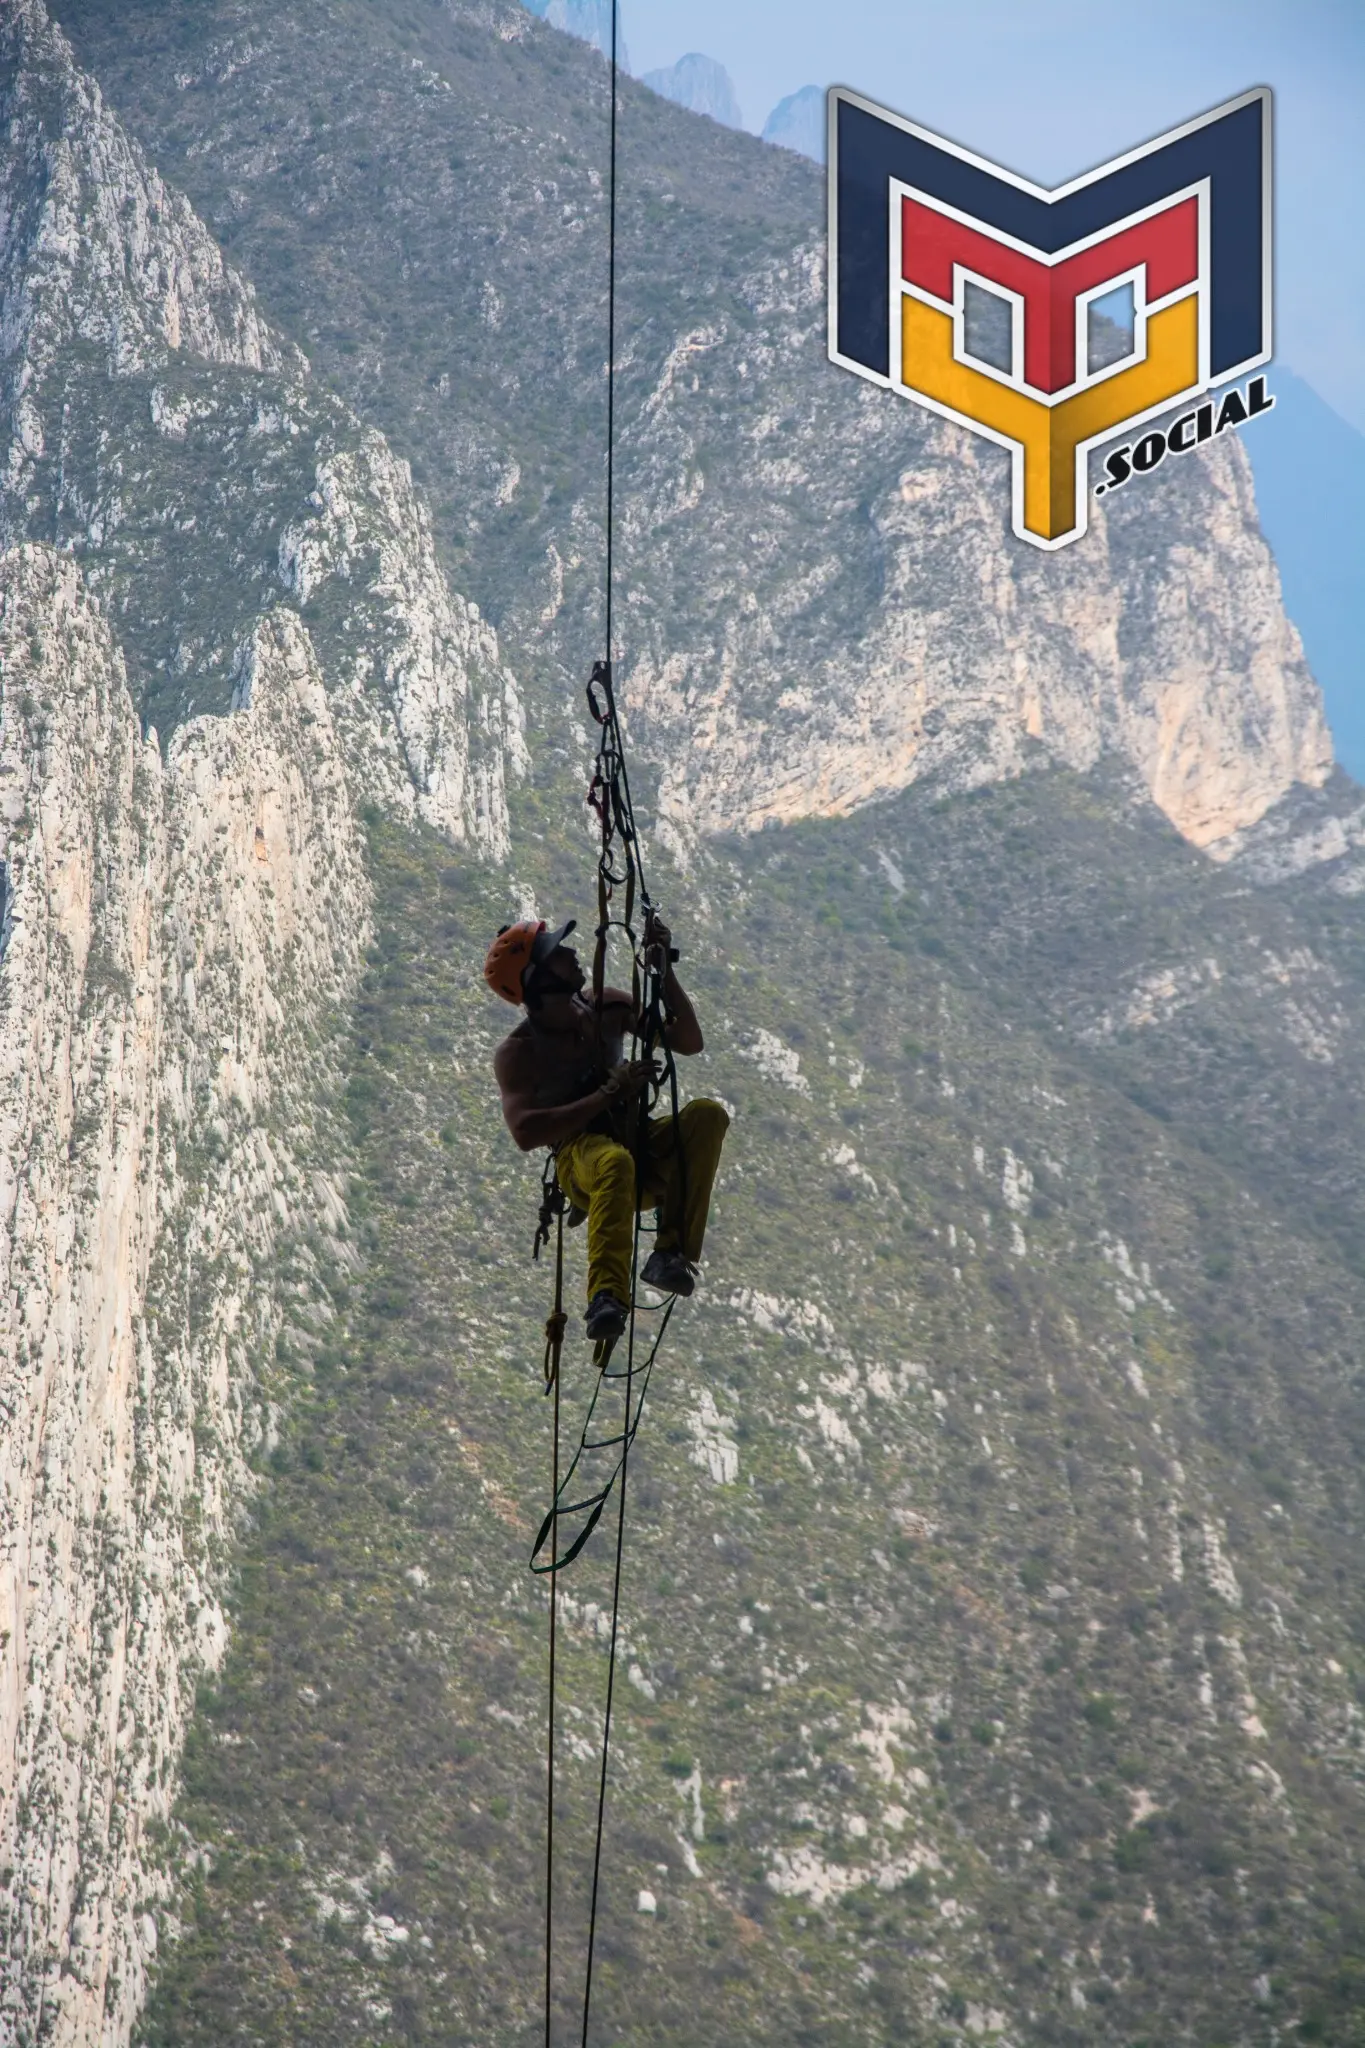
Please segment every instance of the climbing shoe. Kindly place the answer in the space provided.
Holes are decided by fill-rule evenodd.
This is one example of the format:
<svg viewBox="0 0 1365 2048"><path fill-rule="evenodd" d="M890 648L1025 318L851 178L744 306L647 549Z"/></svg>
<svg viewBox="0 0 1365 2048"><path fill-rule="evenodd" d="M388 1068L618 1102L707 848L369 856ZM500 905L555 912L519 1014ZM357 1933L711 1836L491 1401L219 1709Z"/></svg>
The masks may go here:
<svg viewBox="0 0 1365 2048"><path fill-rule="evenodd" d="M656 1248L650 1255L640 1275L644 1283L662 1292L685 1297L693 1294L698 1268L679 1251L665 1251Z"/></svg>
<svg viewBox="0 0 1365 2048"><path fill-rule="evenodd" d="M628 1309L606 1290L599 1290L590 1301L585 1318L586 1335L594 1343L612 1343L624 1333L628 1319Z"/></svg>

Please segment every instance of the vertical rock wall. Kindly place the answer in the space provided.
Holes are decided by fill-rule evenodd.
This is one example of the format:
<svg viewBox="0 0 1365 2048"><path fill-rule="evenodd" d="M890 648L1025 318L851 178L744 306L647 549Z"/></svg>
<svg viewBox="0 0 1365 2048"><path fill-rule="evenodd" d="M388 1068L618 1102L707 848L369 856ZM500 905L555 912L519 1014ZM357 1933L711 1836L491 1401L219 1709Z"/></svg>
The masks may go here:
<svg viewBox="0 0 1365 2048"><path fill-rule="evenodd" d="M113 115L39 0L12 0L0 16L0 545L35 538L72 550L111 611L140 694L165 729L193 710L226 708L232 669L272 588L309 612L353 774L378 801L482 850L505 851L508 835L505 772L525 767L521 705L492 630L474 605L447 586L427 514L407 464L334 397L313 385L301 352L268 329L249 283L234 272L193 208L169 188Z"/></svg>
<svg viewBox="0 0 1365 2048"><path fill-rule="evenodd" d="M50 20L41 0L8 0L0 13L0 220L0 418L8 432L0 478L18 506L32 487L33 465L43 457L51 422L43 420L41 379L71 344L91 345L116 372L145 366L181 348L218 363L263 370L303 364L297 350L278 343L257 311L252 289L227 266L216 243L183 197L168 188L105 106L98 85L75 66L66 39Z"/></svg>
<svg viewBox="0 0 1365 2048"><path fill-rule="evenodd" d="M221 1565L251 1482L249 1454L269 1428L270 1362L286 1315L304 1344L328 1309L320 1267L348 1257L344 1206L327 1173L333 1036L367 938L368 900L360 798L438 828L477 857L507 848L506 770L525 767L521 706L491 628L446 582L408 465L311 380L299 351L272 335L210 234L114 119L39 0L12 0L0 26L0 547L0 674L0 1730L0 2044L125 2042L143 1993L160 1873L155 1824L168 1814L196 1678L224 1649ZM142 730L111 619L131 662L176 726L166 749Z"/></svg>
<svg viewBox="0 0 1365 2048"><path fill-rule="evenodd" d="M363 846L327 692L306 631L287 611L263 620L244 668L241 708L230 718L195 720L177 734L163 768L154 737L142 740L112 638L69 561L29 546L0 563L0 818L13 910L0 975L0 1860L0 2041L123 2042L141 1997L158 1876L148 1825L167 1813L196 1674L220 1657L226 1634L216 1594L222 1546L251 1480L243 1459L263 1427L261 1370L282 1319L284 1291L264 1271L291 1244L299 1316L324 1314L315 1256L346 1257L344 1208L324 1172L326 1074L338 1001L353 982L368 930Z"/></svg>
<svg viewBox="0 0 1365 2048"><path fill-rule="evenodd" d="M925 778L959 791L1009 777L1042 757L1085 771L1107 754L1126 762L1179 832L1209 848L1257 820L1296 784L1321 787L1333 760L1320 694L1283 608L1275 562L1258 526L1249 463L1234 434L1095 506L1085 538L1046 556L1008 534L1009 455L823 363L825 264L815 247L755 272L747 321L719 312L678 339L645 401L623 430L631 484L623 499L622 598L632 656L623 691L641 737L661 763L661 809L677 833L703 833L847 812Z"/></svg>

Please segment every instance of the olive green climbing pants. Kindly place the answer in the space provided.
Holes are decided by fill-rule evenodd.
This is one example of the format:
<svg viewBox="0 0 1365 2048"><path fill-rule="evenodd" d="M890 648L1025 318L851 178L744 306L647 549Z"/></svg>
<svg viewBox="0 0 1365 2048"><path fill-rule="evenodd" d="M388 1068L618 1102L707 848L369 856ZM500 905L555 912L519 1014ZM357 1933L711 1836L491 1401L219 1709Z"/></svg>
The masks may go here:
<svg viewBox="0 0 1365 2048"><path fill-rule="evenodd" d="M658 1212L657 1249L682 1252L692 1262L700 1258L711 1193L730 1116L719 1102L703 1098L688 1103L679 1113L676 1140L672 1116L650 1118L648 1129L648 1169L637 1199L635 1162L630 1149L608 1134L588 1130L562 1143L557 1154L558 1183L570 1202L588 1213L588 1300L603 1289L624 1304L629 1304L632 1245L636 1210L654 1206Z"/></svg>

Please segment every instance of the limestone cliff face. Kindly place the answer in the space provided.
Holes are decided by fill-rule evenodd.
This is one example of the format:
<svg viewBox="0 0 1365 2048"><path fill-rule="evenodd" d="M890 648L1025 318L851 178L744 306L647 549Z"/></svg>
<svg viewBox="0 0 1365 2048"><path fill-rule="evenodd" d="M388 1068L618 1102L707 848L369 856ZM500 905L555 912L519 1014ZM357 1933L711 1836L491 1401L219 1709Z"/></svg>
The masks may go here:
<svg viewBox="0 0 1365 2048"><path fill-rule="evenodd" d="M305 608L330 586L338 610L328 663L357 771L371 788L383 790L387 805L500 855L509 849L506 773L522 774L528 764L520 699L512 674L500 663L497 637L475 607L449 590L437 561L427 509L415 491L408 468L373 430L322 456L307 505L279 536L278 576L286 592Z"/></svg>
<svg viewBox="0 0 1365 2048"><path fill-rule="evenodd" d="M482 850L506 848L506 776L525 767L520 699L493 632L476 607L448 588L408 465L328 392L314 389L301 353L269 331L252 294L184 199L170 190L111 114L38 0L18 0L0 15L0 216L0 543L44 539L72 552L117 616L138 708L165 731L191 710L229 706L260 615L283 595L315 614L315 637L352 767L377 799Z"/></svg>
<svg viewBox="0 0 1365 2048"><path fill-rule="evenodd" d="M262 624L244 671L241 710L183 728L163 765L154 739L141 739L115 644L71 564L27 546L0 563L0 809L13 919L0 973L0 1382L5 1420L0 1525L0 1857L11 1876L0 1902L0 2041L122 2042L140 2001L152 1924L143 1909L160 1882L146 1830L167 1812L197 1672L220 1657L226 1632L218 1597L222 1545L250 1483L243 1457L266 1426L264 1371L287 1305L263 1280L264 1263L294 1243L299 1315L315 1315L306 1238L345 1259L343 1203L322 1171L330 1029L366 942L369 894L343 751L308 635L284 612Z"/></svg>
<svg viewBox="0 0 1365 2048"><path fill-rule="evenodd" d="M1010 537L1007 455L832 366L826 358L822 183L816 166L676 109L627 81L618 231L617 663L629 694L632 742L663 777L665 812L683 832L757 828L768 819L837 812L926 778L952 788L1015 774L1023 763L1119 757L1193 842L1216 848L1292 788L1322 782L1331 755L1317 691L1287 621L1234 435L1100 501L1090 535L1050 558ZM524 676L549 680L541 710L556 739L601 635L605 231L603 73L596 57L532 23L515 0L447 0L406 58L330 0L238 0L186 33L183 74L164 63L155 0L130 0L139 33L116 34L98 0L61 0L61 10L162 170L173 172L273 301L294 307L316 364L364 412L380 400L389 435L423 466L446 543L459 549L471 590L487 593ZM374 105L363 151L342 146L335 107ZM454 128L468 136L451 167Z"/></svg>
<svg viewBox="0 0 1365 2048"><path fill-rule="evenodd" d="M344 1209L326 1174L330 1037L365 944L369 899L358 805L374 801L491 855L508 843L506 776L525 765L519 699L490 627L446 583L408 466L308 377L299 353L274 339L208 233L121 131L35 0L19 0L0 17L3 243L0 247L0 539L20 543L0 560L0 852L5 881L0 969L0 1382L5 1420L0 1528L0 1865L12 1873L0 1910L0 2041L124 2042L143 1994L161 1868L147 1831L168 1812L197 1673L223 1650L221 1562L269 1416L271 1360L287 1314L304 1345L323 1304L315 1259L345 1259ZM173 719L164 754L146 713ZM187 716L197 699L226 715Z"/></svg>
<svg viewBox="0 0 1365 2048"><path fill-rule="evenodd" d="M642 739L662 762L664 809L682 829L710 831L847 811L928 776L957 789L1015 774L1038 754L1084 769L1106 752L1129 760L1164 813L1195 844L1211 848L1262 816L1295 783L1322 784L1332 753L1318 691L1282 608L1275 563L1258 529L1248 461L1233 436L1096 507L1091 533L1068 550L1043 557L1008 534L1008 457L957 428L829 369L814 386L805 368L821 354L824 262L814 249L800 262L773 266L753 278L748 322L718 317L680 338L629 431L634 485L626 500L629 601L627 696ZM809 462L811 431L822 437L822 462Z"/></svg>
<svg viewBox="0 0 1365 2048"><path fill-rule="evenodd" d="M526 764L518 690L478 609L448 588L408 465L311 380L299 351L273 337L211 237L112 118L37 0L14 0L0 21L0 547L0 1065L0 1870L0 2041L124 2042L142 1997L161 1869L148 1830L168 1813L197 1673L222 1655L222 1560L269 1418L275 1339L288 1318L299 1350L327 1311L317 1261L348 1259L343 1205L329 1177L331 1038L366 942L370 902L358 809L367 802L425 821L480 856L508 844L506 781Z"/></svg>
<svg viewBox="0 0 1365 2048"><path fill-rule="evenodd" d="M106 109L96 83L81 74L39 0L8 0L0 19L0 110L6 142L0 158L0 209L6 228L0 243L0 399L9 417L4 472L7 490L23 496L33 463L45 453L47 431L33 386L72 343L92 346L113 369L128 371L183 347L215 362L275 370L303 358L268 335L249 287L227 267L217 246L184 199L169 190Z"/></svg>

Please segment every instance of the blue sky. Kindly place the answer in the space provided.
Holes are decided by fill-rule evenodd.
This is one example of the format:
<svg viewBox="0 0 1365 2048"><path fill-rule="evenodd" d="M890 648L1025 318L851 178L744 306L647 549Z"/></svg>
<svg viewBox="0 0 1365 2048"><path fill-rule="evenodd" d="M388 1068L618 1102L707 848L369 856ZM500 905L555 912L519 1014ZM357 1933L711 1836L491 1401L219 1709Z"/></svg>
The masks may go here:
<svg viewBox="0 0 1365 2048"><path fill-rule="evenodd" d="M688 0L622 0L622 23L636 73L670 64L695 49L721 60L733 79L747 125L758 131L778 99L806 84L846 83L1039 182L1053 185L1256 83L1274 87L1277 107L1277 354L1355 426L1365 431L1365 0L1011 0Z"/></svg>

